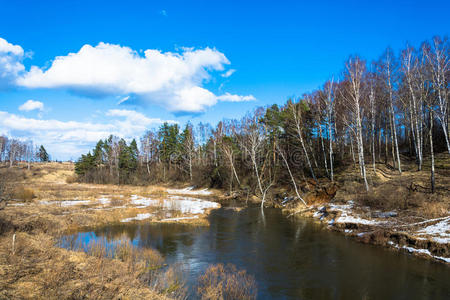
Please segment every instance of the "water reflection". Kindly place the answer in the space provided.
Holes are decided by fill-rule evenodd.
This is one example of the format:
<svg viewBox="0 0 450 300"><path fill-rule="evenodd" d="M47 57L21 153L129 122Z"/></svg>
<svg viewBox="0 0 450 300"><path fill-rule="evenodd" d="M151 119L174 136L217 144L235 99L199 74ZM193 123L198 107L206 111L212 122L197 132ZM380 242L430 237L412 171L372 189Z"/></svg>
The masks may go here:
<svg viewBox="0 0 450 300"><path fill-rule="evenodd" d="M158 249L166 258L166 262L184 264L189 272L188 284L194 285L197 277L211 263L232 263L254 275L258 284L258 296L262 299L272 298L281 299L450 299L450 268L444 265L393 252L376 247L359 244L340 235L325 230L320 226L305 220L289 220L277 209L265 209L262 215L260 208L249 208L239 212L223 209L213 211L210 216L210 227L195 227L179 224L119 224L98 228L90 232L78 233L75 238L85 243L92 239L102 238L110 242L127 236L137 247L152 247Z"/></svg>

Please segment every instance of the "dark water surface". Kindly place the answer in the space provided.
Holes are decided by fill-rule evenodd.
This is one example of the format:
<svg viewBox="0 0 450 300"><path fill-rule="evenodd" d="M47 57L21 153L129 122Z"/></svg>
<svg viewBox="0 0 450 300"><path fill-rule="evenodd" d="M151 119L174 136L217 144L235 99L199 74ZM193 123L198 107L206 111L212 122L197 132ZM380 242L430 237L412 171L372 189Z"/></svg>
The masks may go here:
<svg viewBox="0 0 450 300"><path fill-rule="evenodd" d="M248 208L238 212L223 208L210 212L210 227L195 227L179 224L119 224L98 228L90 232L78 232L75 237L84 243L88 243L91 239L106 239L109 243L126 235L137 247L150 247L158 249L165 256L167 264L180 263L188 270L188 284L194 285L198 276L211 264L222 263L231 263L255 276L258 286L258 299L450 299L450 267L434 262L421 259L402 253L397 253L378 247L360 244L337 233L331 232L307 219L288 219L278 209L264 209L264 216L259 208Z"/></svg>

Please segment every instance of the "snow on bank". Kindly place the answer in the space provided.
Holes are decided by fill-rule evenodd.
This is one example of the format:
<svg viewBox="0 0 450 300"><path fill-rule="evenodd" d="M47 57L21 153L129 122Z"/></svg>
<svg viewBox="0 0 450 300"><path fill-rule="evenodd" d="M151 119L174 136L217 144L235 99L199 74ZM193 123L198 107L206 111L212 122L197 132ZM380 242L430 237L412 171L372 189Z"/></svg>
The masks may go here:
<svg viewBox="0 0 450 300"><path fill-rule="evenodd" d="M136 220L144 220L149 218L154 215L149 213L148 213L145 213L141 214L137 214L137 216L135 217L127 218L120 221L121 222L130 222Z"/></svg>
<svg viewBox="0 0 450 300"><path fill-rule="evenodd" d="M105 196L101 196L101 197L97 199L99 203L100 202L102 205L106 205L110 204L111 200L111 199Z"/></svg>
<svg viewBox="0 0 450 300"><path fill-rule="evenodd" d="M194 219L198 218L198 214L203 214L206 209L220 208L220 204L210 201L203 200L195 198L180 196L171 195L166 199L157 200L136 195L132 195L131 198L130 203L138 208L152 207L156 207L166 211L176 210L184 214L194 214L197 216L192 216L176 218L163 219L160 221L175 221L189 219ZM143 220L149 218L152 214L139 214L135 217L125 219L120 222L129 222L135 220Z"/></svg>
<svg viewBox="0 0 450 300"><path fill-rule="evenodd" d="M447 263L450 263L450 258L445 257L437 256L432 255L428 249L417 249L412 247L404 246L400 247L400 246L396 244L391 241L389 241L388 244L394 247L394 248L407 250L410 253L418 253L429 256L436 259L444 261Z"/></svg>
<svg viewBox="0 0 450 300"><path fill-rule="evenodd" d="M349 204L343 205L330 204L329 207L329 211L336 211L341 212L340 216L334 221L337 223L349 223L365 225L377 225L384 222L377 221L375 220L371 220L365 219L356 215L356 213L352 211L353 206L353 202L349 200ZM319 210L319 211L323 210L323 208Z"/></svg>
<svg viewBox="0 0 450 300"><path fill-rule="evenodd" d="M137 208L144 208L150 206L157 206L160 202L160 201L149 198L144 197L136 195L131 195L130 201L132 205L135 205L139 207Z"/></svg>
<svg viewBox="0 0 450 300"><path fill-rule="evenodd" d="M422 229L417 231L418 235L424 236L427 235L431 236L431 238L435 241L439 243L444 243L442 244L450 243L450 216L445 219L433 225L428 226Z"/></svg>
<svg viewBox="0 0 450 300"><path fill-rule="evenodd" d="M166 210L175 210L179 211L184 214L188 213L193 214L203 214L206 209L219 208L220 206L218 203L210 201L203 200L195 198L178 196L170 195L167 199L157 200L149 198L142 197L137 195L131 195L131 204L139 206L139 208L148 207L150 206L159 207Z"/></svg>
<svg viewBox="0 0 450 300"><path fill-rule="evenodd" d="M186 217L170 218L163 219L160 221L176 221L185 220L194 219L198 219L198 215L194 215L196 216Z"/></svg>
<svg viewBox="0 0 450 300"><path fill-rule="evenodd" d="M170 194L189 195L210 195L213 193L207 189L195 190L194 191L194 187L186 187L188 188L180 189L167 189L167 192Z"/></svg>
<svg viewBox="0 0 450 300"><path fill-rule="evenodd" d="M40 201L39 203L42 205L59 205L63 207L73 206L80 205L86 205L90 203L90 201L88 200L69 200L65 201Z"/></svg>
<svg viewBox="0 0 450 300"><path fill-rule="evenodd" d="M181 211L183 213L199 214L203 214L206 209L220 208L220 204L210 201L187 197L177 196L169 196L169 199L165 200L165 205L173 209Z"/></svg>

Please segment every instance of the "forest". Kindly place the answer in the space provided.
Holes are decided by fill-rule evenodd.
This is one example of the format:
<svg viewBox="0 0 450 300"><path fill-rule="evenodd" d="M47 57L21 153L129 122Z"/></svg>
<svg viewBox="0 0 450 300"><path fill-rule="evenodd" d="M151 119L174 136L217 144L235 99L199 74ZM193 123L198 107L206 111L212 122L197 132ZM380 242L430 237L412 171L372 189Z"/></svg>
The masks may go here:
<svg viewBox="0 0 450 300"><path fill-rule="evenodd" d="M417 170L421 170L425 160L431 160L430 187L434 192L434 154L438 152L450 153L448 104L449 82L449 38L435 37L430 41L426 41L417 47L408 45L397 54L388 47L377 61L369 62L358 56L350 56L346 62L341 74L326 81L321 88L298 97L289 98L285 104L258 108L246 114L242 119L223 120L214 127L209 124L187 125L181 130L178 124L163 124L158 130L149 130L140 140L140 148L134 139L128 146L125 140L113 136L99 141L93 151L81 157L76 164L76 172L80 181L98 183L138 184L162 182L189 182L194 185L221 188L229 190L247 190L256 195L264 202L272 186L289 184L299 198L298 181L321 178L334 179L335 170L343 165L354 164L359 167L360 179L368 192L370 188L366 174L368 168L376 169L376 163L382 163L402 174L402 157L416 159Z"/></svg>

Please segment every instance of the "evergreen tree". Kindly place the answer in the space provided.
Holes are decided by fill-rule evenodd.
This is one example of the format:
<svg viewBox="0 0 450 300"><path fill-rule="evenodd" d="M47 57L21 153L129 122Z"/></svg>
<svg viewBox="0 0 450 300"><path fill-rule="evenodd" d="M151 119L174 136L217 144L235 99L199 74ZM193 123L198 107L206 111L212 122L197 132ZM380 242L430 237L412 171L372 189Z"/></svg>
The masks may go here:
<svg viewBox="0 0 450 300"><path fill-rule="evenodd" d="M49 160L49 156L46 150L43 145L41 145L38 151L38 157L41 162L48 162Z"/></svg>

